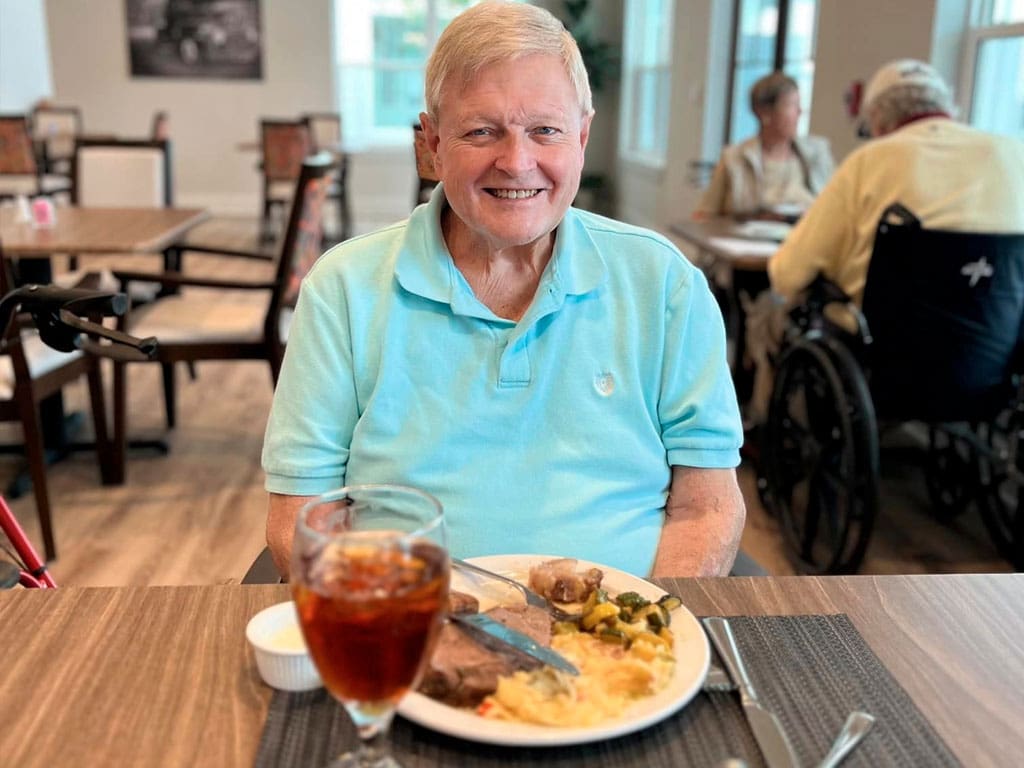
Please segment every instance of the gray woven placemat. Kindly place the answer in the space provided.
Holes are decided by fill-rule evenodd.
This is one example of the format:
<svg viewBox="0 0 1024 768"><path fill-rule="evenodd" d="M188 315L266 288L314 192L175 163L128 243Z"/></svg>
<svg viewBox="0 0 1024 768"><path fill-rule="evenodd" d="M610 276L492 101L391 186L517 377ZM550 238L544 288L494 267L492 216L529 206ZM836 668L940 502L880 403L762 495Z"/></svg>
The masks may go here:
<svg viewBox="0 0 1024 768"><path fill-rule="evenodd" d="M803 765L814 765L822 758L848 714L858 708L876 715L876 725L843 766L957 766L956 760L907 695L875 656L845 615L777 617L737 617L729 619L754 682L766 704L781 718ZM753 768L764 764L741 711L737 693L701 693L677 715L638 733L603 742L560 748L511 748L473 743L441 735L396 717L391 734L393 754L405 768L447 767L474 768L530 766L585 766L599 768L678 768L715 766L730 756L742 758ZM305 768L327 765L332 757L355 744L355 732L343 710L323 690L297 694L274 692L256 760L256 768Z"/></svg>

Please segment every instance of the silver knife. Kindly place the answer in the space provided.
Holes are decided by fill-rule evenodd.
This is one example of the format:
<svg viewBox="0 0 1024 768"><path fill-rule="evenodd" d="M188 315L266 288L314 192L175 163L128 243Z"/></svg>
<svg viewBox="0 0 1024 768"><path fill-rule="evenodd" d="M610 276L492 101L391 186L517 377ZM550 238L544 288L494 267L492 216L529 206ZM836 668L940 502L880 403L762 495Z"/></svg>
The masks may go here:
<svg viewBox="0 0 1024 768"><path fill-rule="evenodd" d="M799 768L799 763L792 746L776 715L762 705L745 668L729 624L723 617L708 617L703 619L703 623L731 677L738 687L744 712L758 745L769 768Z"/></svg>
<svg viewBox="0 0 1024 768"><path fill-rule="evenodd" d="M564 657L551 649L540 645L527 635L507 626L485 614L477 613L449 614L449 619L457 623L487 635L550 666L573 675L579 675L579 670Z"/></svg>

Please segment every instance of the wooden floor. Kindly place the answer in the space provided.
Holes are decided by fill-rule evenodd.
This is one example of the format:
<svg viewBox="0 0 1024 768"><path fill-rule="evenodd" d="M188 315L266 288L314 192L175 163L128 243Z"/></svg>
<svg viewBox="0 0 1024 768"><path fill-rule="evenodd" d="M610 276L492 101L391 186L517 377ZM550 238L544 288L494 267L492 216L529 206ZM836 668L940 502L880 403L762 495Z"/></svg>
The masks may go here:
<svg viewBox="0 0 1024 768"><path fill-rule="evenodd" d="M139 452L129 455L127 483L120 487L102 487L92 453L79 453L50 468L49 479L59 558L50 565L57 582L63 585L166 585L238 582L263 546L266 503L259 457L272 390L268 366L256 362L199 363L197 381L190 381L182 370L179 376L179 422L173 433L164 431L158 367L138 364L130 367L130 429L132 436L166 436L169 453ZM1011 570L994 551L977 519L971 514L949 526L931 519L923 484L917 472L897 468L887 472L882 512L862 573L986 572ZM743 466L739 475L749 510L743 548L773 574L791 573L775 524L758 503L751 469ZM40 541L33 497L30 493L12 502L12 508L34 542ZM4 456L0 458L0 490L22 467L18 457ZM67 391L68 410L86 409L85 386L78 385ZM228 274L241 267L238 262L211 262L210 274ZM19 428L4 424L0 433L8 442L19 439Z"/></svg>

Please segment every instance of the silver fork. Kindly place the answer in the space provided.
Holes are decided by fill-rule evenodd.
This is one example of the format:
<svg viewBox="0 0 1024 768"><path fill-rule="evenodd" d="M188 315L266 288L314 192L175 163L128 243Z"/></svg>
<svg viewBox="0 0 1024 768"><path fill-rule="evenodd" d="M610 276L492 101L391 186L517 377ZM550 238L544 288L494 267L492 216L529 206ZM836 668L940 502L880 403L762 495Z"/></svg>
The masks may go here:
<svg viewBox="0 0 1024 768"><path fill-rule="evenodd" d="M519 582L515 580L460 559L451 557L451 563L455 568L474 573L503 582L517 589L523 596L527 604L545 610L557 621L575 621L582 617L582 613L570 613L555 605L546 598L528 588Z"/></svg>

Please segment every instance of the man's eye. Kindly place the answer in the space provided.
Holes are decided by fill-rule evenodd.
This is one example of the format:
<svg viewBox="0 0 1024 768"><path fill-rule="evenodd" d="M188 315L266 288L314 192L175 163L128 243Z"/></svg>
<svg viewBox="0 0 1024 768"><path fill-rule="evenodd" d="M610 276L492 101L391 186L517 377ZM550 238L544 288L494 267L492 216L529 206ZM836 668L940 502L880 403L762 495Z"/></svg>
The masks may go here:
<svg viewBox="0 0 1024 768"><path fill-rule="evenodd" d="M556 128L548 126L543 126L534 129L534 133L544 136L551 136L555 135L559 132Z"/></svg>
<svg viewBox="0 0 1024 768"><path fill-rule="evenodd" d="M490 130L486 128L476 128L478 129L473 129L468 132L468 135L473 137L486 136L490 134Z"/></svg>

